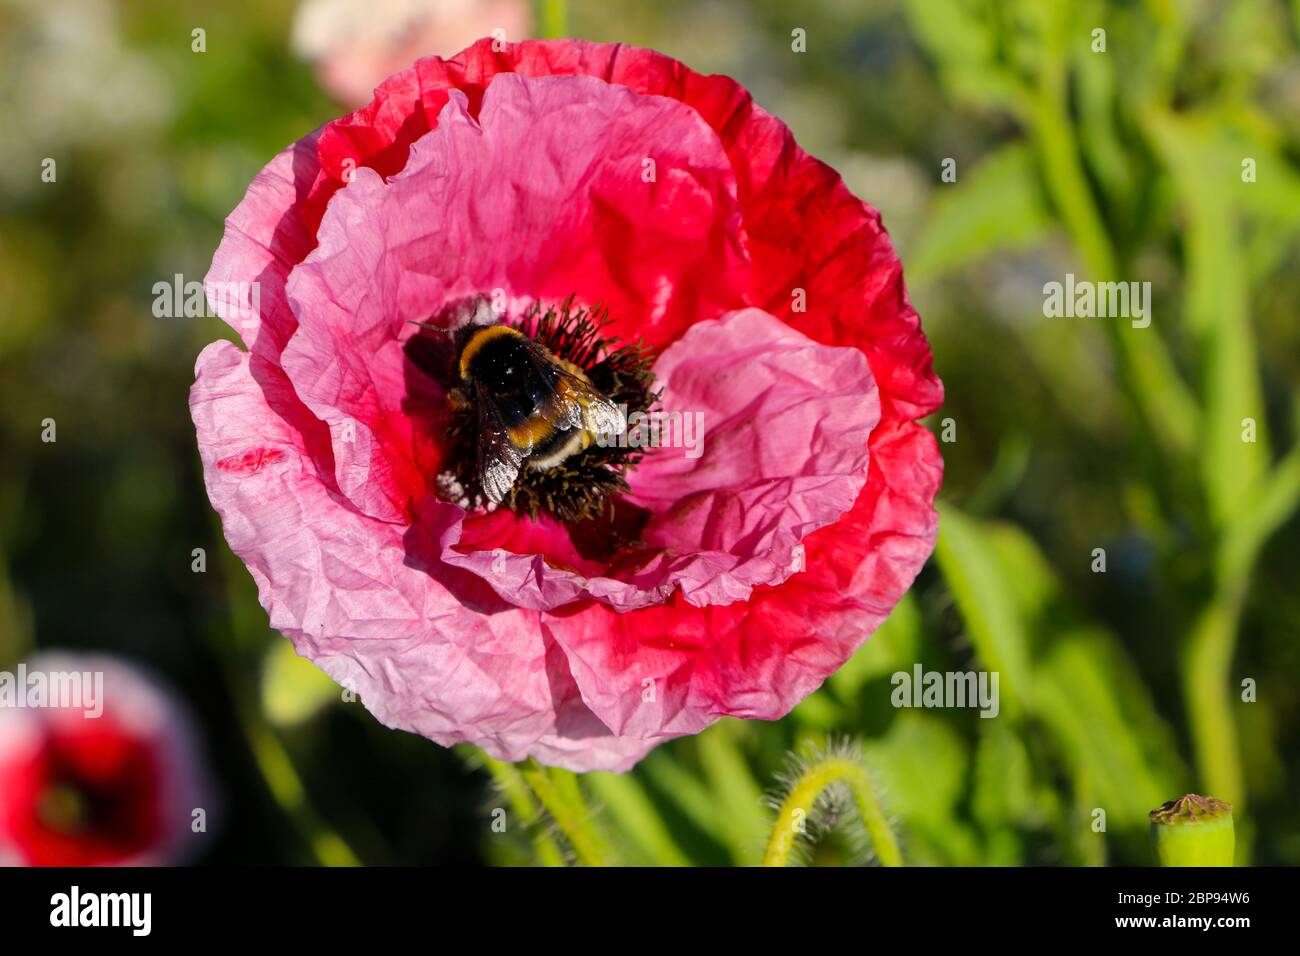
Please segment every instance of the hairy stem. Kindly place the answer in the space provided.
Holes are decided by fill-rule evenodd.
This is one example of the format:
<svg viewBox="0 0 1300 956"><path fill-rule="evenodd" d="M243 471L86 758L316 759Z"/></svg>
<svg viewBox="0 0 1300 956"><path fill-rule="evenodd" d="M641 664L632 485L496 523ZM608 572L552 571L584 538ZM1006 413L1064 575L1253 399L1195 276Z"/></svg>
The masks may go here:
<svg viewBox="0 0 1300 956"><path fill-rule="evenodd" d="M553 837L538 824L542 816L542 809L533 799L532 793L522 774L512 765L484 756L483 763L509 804L513 813L522 821L524 826L531 829L530 838L538 860L543 866L555 867L564 866L563 856Z"/></svg>
<svg viewBox="0 0 1300 956"><path fill-rule="evenodd" d="M763 866L778 867L787 865L792 851L819 795L829 786L841 781L848 786L878 858L884 866L903 866L903 861L897 841L876 795L875 788L866 768L854 759L838 756L821 758L802 772L779 808L763 860Z"/></svg>
<svg viewBox="0 0 1300 956"><path fill-rule="evenodd" d="M532 759L518 766L520 774L571 845L580 863L589 866L605 866L608 859L608 851L592 826L589 812L573 774L559 770L549 771Z"/></svg>

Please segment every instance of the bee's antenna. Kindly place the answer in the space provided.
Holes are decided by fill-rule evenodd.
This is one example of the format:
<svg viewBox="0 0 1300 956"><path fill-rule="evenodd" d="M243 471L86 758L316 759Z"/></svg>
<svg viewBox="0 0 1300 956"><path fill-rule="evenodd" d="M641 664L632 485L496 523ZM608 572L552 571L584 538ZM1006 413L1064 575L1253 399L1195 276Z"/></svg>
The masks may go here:
<svg viewBox="0 0 1300 956"><path fill-rule="evenodd" d="M437 314L449 318L449 325L445 326L422 321L406 320L420 328L452 336L459 330L470 327L490 325L496 322L496 315L487 296L476 296L459 302Z"/></svg>
<svg viewBox="0 0 1300 956"><path fill-rule="evenodd" d="M422 329L436 332L444 334L451 334L452 330L429 322L424 322L412 320L407 320L408 324L412 324Z"/></svg>

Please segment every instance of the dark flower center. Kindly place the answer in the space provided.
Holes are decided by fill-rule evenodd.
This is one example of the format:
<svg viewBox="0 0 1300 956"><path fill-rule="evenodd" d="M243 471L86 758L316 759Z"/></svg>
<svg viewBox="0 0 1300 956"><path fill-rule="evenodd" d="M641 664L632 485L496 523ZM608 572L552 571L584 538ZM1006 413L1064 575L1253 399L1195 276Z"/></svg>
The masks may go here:
<svg viewBox="0 0 1300 956"><path fill-rule="evenodd" d="M37 797L34 809L38 821L52 831L70 836L92 834L124 838L139 828L138 820L152 801L151 795L154 772L146 755L141 752L130 754L125 764L109 777L93 780L59 755L53 760L48 781Z"/></svg>
<svg viewBox="0 0 1300 956"><path fill-rule="evenodd" d="M608 311L598 306L590 309L574 308L572 297L555 306L533 305L521 318L502 320L551 352L559 361L580 369L596 388L628 415L650 412L660 395L653 389L652 356L643 343L619 344L603 333L608 323ZM533 518L545 512L568 524L616 524L617 499L629 490L625 473L642 459L646 449L620 442L594 442L546 468L522 467L501 505ZM448 448L446 471L439 478L440 494L449 499L481 507L479 464L479 414L474 404L451 400L447 432Z"/></svg>
<svg viewBox="0 0 1300 956"><path fill-rule="evenodd" d="M71 781L62 781L49 787L41 794L36 807L36 814L41 823L53 830L63 833L80 833L90 829L91 825L93 795Z"/></svg>
<svg viewBox="0 0 1300 956"><path fill-rule="evenodd" d="M159 802L161 775L149 745L95 729L93 733L53 739L26 763L2 771L27 782L9 823L12 836L35 865L101 865L125 860L157 843L163 827L162 807Z"/></svg>

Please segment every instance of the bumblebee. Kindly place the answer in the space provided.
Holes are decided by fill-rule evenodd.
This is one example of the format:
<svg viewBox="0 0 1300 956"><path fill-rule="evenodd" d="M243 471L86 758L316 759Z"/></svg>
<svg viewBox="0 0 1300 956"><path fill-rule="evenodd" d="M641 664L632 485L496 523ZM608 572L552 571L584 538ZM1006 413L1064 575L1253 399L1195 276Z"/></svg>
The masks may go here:
<svg viewBox="0 0 1300 956"><path fill-rule="evenodd" d="M452 400L477 407L478 470L483 492L490 501L499 504L510 491L522 466L545 470L588 448L598 435L620 434L627 426L623 411L593 385L581 368L558 357L514 327L502 324L469 324L453 332L460 386Z"/></svg>

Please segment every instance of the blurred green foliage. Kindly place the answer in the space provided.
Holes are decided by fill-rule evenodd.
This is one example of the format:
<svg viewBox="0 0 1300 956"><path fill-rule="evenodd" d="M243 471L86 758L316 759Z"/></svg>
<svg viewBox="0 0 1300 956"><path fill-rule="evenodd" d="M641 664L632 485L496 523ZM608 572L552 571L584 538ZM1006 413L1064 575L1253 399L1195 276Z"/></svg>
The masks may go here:
<svg viewBox="0 0 1300 956"><path fill-rule="evenodd" d="M1146 864L1146 811L1190 789L1237 804L1239 862L1300 864L1300 827L1289 801L1300 785L1300 322L1300 3L1280 0L982 0L570 2L572 34L660 48L700 70L732 73L883 214L900 250L949 398L932 422L947 462L939 548L913 590L855 658L781 723L724 721L702 735L660 747L630 775L536 775L381 728L270 633L247 572L227 553L203 492L186 404L194 354L225 327L215 320L153 318L153 283L202 277L228 212L272 153L340 112L287 47L293 3L0 2L0 629L0 668L38 647L106 648L147 660L181 686L201 717L232 810L212 861L559 863L591 852L619 862L669 865L759 862L773 817L765 803L794 750L848 736L857 741L912 864ZM1002 712L893 708L891 676L920 662L927 671L998 670ZM1153 323L1043 317L1043 283L1079 279L1152 282ZM860 860L850 812L808 850L819 865ZM526 824L499 836L489 824L499 805ZM190 51L192 27L207 29L207 53ZM206 575L189 571L195 547L210 555ZM58 183L40 181L43 158L57 159ZM44 419L57 421L57 444L40 441ZM806 30L807 53L791 50L793 29ZM1257 682L1257 700L1242 701L1242 680Z"/></svg>

